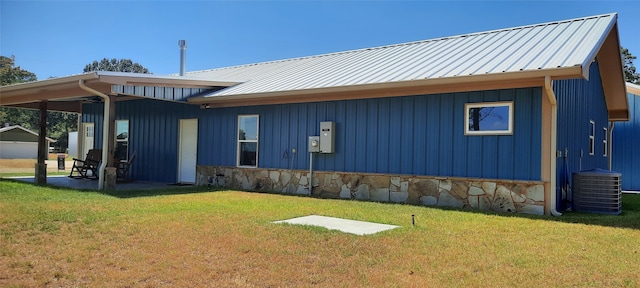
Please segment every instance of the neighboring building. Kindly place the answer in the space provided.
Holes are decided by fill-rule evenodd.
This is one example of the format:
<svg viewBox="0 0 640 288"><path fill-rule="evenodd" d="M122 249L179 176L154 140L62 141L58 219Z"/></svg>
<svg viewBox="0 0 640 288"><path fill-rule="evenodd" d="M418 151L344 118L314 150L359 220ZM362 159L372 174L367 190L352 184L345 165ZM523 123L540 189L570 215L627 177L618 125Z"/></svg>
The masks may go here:
<svg viewBox="0 0 640 288"><path fill-rule="evenodd" d="M616 123L613 130L613 161L612 170L622 174L622 189L628 191L640 191L640 85L626 83L627 87L629 105L631 114L631 118L630 122Z"/></svg>
<svg viewBox="0 0 640 288"><path fill-rule="evenodd" d="M607 142L608 134L602 132L613 121L628 121L629 114L621 62L616 13L387 46L187 73L184 77L98 72L5 88L18 105L21 93L30 95L31 99L54 100L38 92L46 89L75 94L82 106L82 127L90 127L91 142L98 148L109 142L104 137L114 137L114 152L124 159L135 152L137 157L131 170L133 178L138 180L221 185L238 189L312 195L323 197L459 207L521 213L554 214L563 208L562 189L567 173L594 168L607 168L609 154L599 143ZM115 105L114 134L103 134L104 118ZM100 91L102 99L112 99L108 107L85 91ZM83 86L85 82L97 87L90 90ZM318 146L311 145L312 140L319 140Z"/></svg>
<svg viewBox="0 0 640 288"><path fill-rule="evenodd" d="M38 152L38 134L23 127L18 125L10 126L0 128L0 159L36 159ZM53 139L46 137L47 147L50 147L50 143L55 142Z"/></svg>

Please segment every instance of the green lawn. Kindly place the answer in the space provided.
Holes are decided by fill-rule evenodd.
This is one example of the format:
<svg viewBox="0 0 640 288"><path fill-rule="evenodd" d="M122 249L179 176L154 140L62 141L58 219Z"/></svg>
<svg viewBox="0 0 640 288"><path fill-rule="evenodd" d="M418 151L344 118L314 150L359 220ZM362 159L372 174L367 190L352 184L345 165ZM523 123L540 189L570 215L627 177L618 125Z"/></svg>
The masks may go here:
<svg viewBox="0 0 640 288"><path fill-rule="evenodd" d="M640 195L623 195L623 214L616 216L568 213L559 218L490 213L401 205L229 191L208 191L204 188L190 188L155 191L121 192L111 194L43 187L0 179L0 287L203 287L382 287L504 287L508 286L531 287L567 286L594 287L640 287ZM270 222L312 214L399 225L403 227L368 236L358 236L320 228L275 224ZM415 215L416 227L411 226L411 215Z"/></svg>

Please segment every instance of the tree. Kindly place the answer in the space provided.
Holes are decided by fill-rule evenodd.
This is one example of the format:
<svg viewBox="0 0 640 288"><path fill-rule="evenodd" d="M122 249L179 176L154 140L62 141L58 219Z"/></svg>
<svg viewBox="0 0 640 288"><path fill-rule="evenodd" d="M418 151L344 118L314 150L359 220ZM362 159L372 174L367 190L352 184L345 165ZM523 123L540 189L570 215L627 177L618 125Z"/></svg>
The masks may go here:
<svg viewBox="0 0 640 288"><path fill-rule="evenodd" d="M19 66L15 68L15 58L12 54L12 57L0 56L0 85L4 86L6 85L25 82L34 81L38 80L35 74L26 70L21 69Z"/></svg>
<svg viewBox="0 0 640 288"><path fill-rule="evenodd" d="M129 59L122 59L118 60L114 58L110 60L104 58L99 62L94 60L91 64L87 64L82 72L103 71L126 72L136 73L153 74L149 70L138 63L134 63Z"/></svg>
<svg viewBox="0 0 640 288"><path fill-rule="evenodd" d="M640 84L640 74L636 72L636 68L633 62L637 57L631 54L627 48L621 48L621 54L623 62L623 66L625 81L636 84Z"/></svg>

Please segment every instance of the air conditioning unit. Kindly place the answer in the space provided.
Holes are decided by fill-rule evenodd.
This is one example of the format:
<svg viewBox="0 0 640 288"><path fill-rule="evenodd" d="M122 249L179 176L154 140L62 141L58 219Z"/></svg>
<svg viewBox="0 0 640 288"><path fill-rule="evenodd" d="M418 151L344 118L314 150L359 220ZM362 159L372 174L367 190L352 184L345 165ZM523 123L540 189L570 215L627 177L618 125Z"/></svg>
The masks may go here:
<svg viewBox="0 0 640 288"><path fill-rule="evenodd" d="M573 211L616 215L620 214L622 209L621 190L621 174L606 170L598 169L590 170L573 173Z"/></svg>

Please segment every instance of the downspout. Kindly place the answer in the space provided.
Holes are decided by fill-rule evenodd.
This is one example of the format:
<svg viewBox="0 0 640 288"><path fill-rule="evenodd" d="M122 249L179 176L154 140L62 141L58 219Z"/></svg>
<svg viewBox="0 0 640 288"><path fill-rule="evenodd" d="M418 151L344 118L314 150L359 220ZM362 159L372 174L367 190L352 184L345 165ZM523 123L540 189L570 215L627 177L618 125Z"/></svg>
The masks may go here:
<svg viewBox="0 0 640 288"><path fill-rule="evenodd" d="M557 140L557 106L556 97L552 87L552 84L550 76L545 76L544 88L548 97L549 102L551 106L551 120L550 151L549 155L550 159L550 168L551 176L549 180L550 182L550 205L549 210L552 216L560 216L563 214L556 210L557 194L556 179L557 161L556 163Z"/></svg>
<svg viewBox="0 0 640 288"><path fill-rule="evenodd" d="M103 98L105 104L104 108L103 117L103 127L102 160L98 170L99 181L98 182L98 189L103 191L104 187L104 172L107 165L108 154L109 134L109 129L110 123L109 119L110 109L110 101L109 96L85 85L84 80L80 79L79 82L79 87L84 90L97 96Z"/></svg>
<svg viewBox="0 0 640 288"><path fill-rule="evenodd" d="M610 124L607 137L608 137L607 147L608 151L608 158L609 156L608 163L608 170L611 171L612 171L612 152L613 142L612 140L613 130L615 126L615 122L611 121Z"/></svg>

